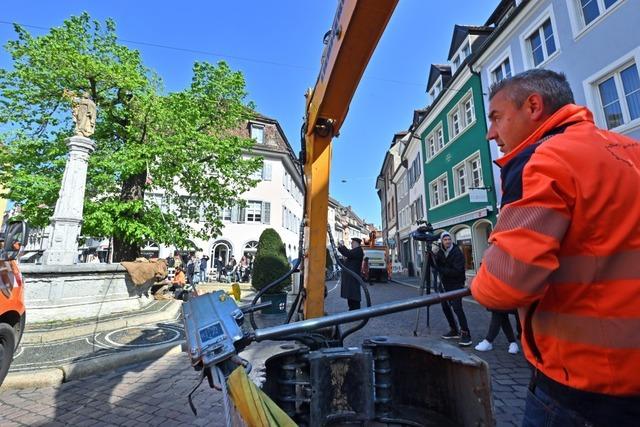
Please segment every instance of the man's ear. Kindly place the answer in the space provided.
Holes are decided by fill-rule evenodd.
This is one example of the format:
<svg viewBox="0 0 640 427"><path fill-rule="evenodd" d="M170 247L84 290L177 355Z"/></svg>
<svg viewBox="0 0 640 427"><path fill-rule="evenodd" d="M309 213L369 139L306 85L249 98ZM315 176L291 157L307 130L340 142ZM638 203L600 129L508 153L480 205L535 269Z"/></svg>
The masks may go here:
<svg viewBox="0 0 640 427"><path fill-rule="evenodd" d="M530 116L533 121L541 121L546 119L544 101L541 95L537 93L531 93L525 102L526 109Z"/></svg>

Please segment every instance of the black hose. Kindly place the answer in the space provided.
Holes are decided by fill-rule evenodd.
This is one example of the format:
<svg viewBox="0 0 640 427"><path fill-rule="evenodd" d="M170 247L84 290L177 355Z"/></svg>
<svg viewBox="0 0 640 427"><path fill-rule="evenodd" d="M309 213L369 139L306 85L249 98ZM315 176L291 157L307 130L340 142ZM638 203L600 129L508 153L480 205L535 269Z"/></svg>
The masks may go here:
<svg viewBox="0 0 640 427"><path fill-rule="evenodd" d="M294 159L294 164L299 165L302 180L303 190L303 219L300 225L299 234L298 257L294 266L284 275L270 283L259 291L254 297L249 306L254 306L262 295L269 290L275 287L288 278L299 269L303 259L304 249L304 215L306 212L307 200L306 195L307 189L303 166L304 159ZM299 287L294 303L289 312L285 323L290 323L291 320L301 297L302 289ZM304 136L305 126L301 131L301 144L302 148L301 157L306 151L306 146ZM250 323L254 330L258 328L254 316L253 310L249 316ZM300 270L300 282L303 283L304 272Z"/></svg>
<svg viewBox="0 0 640 427"><path fill-rule="evenodd" d="M300 137L301 149L297 163L300 169L300 173L302 178L303 192L304 201L303 202L303 219L300 225L299 232L298 259L302 260L304 256L304 230L305 224L304 215L306 214L307 200L306 195L307 191L306 178L304 171L304 164L306 160L306 140L305 136L306 130L306 122L302 124ZM294 302L289 310L287 317L286 324L290 323L294 315L299 309L305 290L303 289L304 279L304 268L300 272L298 292L297 293Z"/></svg>
<svg viewBox="0 0 640 427"><path fill-rule="evenodd" d="M365 282L362 279L359 274L347 268L342 262L339 257L337 251L333 237L331 232L330 225L327 226L330 244L332 248L336 262L340 268L341 272L345 272L355 279L358 283L364 292L367 305L367 307L371 307L371 300L369 292ZM359 324L348 330L341 335L340 339L341 345L346 337L361 329L368 323L368 319L363 319Z"/></svg>
<svg viewBox="0 0 640 427"><path fill-rule="evenodd" d="M287 319L285 323L290 323L296 311L298 311L301 300L301 298L303 295L304 271L300 270L299 284L297 293L294 302L291 307L287 316ZM304 219L300 225L299 235L298 256L299 261L303 259L303 255L304 251L303 249L304 241ZM303 178L303 184L304 186L305 200L303 204L303 209L306 209L306 185L304 185L304 176Z"/></svg>

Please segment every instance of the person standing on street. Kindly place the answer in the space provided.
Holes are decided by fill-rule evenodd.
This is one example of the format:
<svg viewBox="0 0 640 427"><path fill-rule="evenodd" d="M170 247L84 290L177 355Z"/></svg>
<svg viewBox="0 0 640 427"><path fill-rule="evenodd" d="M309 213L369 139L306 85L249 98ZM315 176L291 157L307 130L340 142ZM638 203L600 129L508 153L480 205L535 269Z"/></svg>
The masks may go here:
<svg viewBox="0 0 640 427"><path fill-rule="evenodd" d="M465 286L466 275L465 272L465 260L464 255L459 247L453 243L451 235L447 232L443 232L440 237L442 244L442 249L435 254L435 262L445 292L461 289ZM471 336L462 304L462 300L459 298L449 302L445 301L441 304L446 318L450 328L449 332L442 335L443 339L458 339L459 346L468 346L472 344ZM459 328L452 312L452 306L459 324Z"/></svg>
<svg viewBox="0 0 640 427"><path fill-rule="evenodd" d="M355 310L361 308L361 292L360 285L355 277L352 277L350 274L343 271L341 278L341 297L347 299L349 310ZM362 240L358 238L351 238L351 245L352 249L348 249L342 244L338 245L338 250L346 259L344 263L347 268L360 276L364 256L364 252L360 245L361 245Z"/></svg>
<svg viewBox="0 0 640 427"><path fill-rule="evenodd" d="M640 207L640 144L630 138L596 127L592 113L585 107L576 105L565 75L548 70L533 69L496 83L489 91L489 117L491 124L486 138L495 141L505 155L495 162L501 167L503 192L500 215L481 266L471 286L474 298L489 309L506 310L518 308L523 325L523 351L533 370L524 413L523 426L637 425L640 418ZM634 64L621 72L628 104L637 110L640 100L638 67ZM616 111L605 107L605 120L615 120Z"/></svg>
<svg viewBox="0 0 640 427"><path fill-rule="evenodd" d="M199 265L200 275L200 281L203 282L208 282L207 277L207 269L209 257L207 255L203 255L200 261L200 267Z"/></svg>
<svg viewBox="0 0 640 427"><path fill-rule="evenodd" d="M217 276L217 280L218 282L222 282L222 278L223 278L225 274L224 271L224 262L222 256L218 256L215 260L214 266L215 266Z"/></svg>
<svg viewBox="0 0 640 427"><path fill-rule="evenodd" d="M191 284L192 286L194 283L194 277L196 269L197 260L195 252L191 252L190 257L187 263L186 269L187 283Z"/></svg>

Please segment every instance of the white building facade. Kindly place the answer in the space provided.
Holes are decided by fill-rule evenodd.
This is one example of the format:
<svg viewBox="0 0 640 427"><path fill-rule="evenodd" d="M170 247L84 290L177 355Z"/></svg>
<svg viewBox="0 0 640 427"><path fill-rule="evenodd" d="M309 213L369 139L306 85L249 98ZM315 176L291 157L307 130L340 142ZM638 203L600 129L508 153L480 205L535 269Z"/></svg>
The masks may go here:
<svg viewBox="0 0 640 427"><path fill-rule="evenodd" d="M252 178L260 179L255 187L240 196L245 202L245 206L225 209L222 219L224 225L219 235L205 240L196 238L192 239L194 247L203 255L208 255L212 261L220 256L226 265L232 255L239 261L242 256L255 254L261 233L268 228L272 228L278 232L286 248L288 259L298 258L300 224L303 217L303 184L299 165L282 129L277 121L263 116L257 116L242 129L243 136L255 138L256 142L251 155L261 156L264 160L262 169ZM160 257L168 257L175 248L165 247L160 249Z"/></svg>
<svg viewBox="0 0 640 427"><path fill-rule="evenodd" d="M513 1L502 0L487 24L497 25L493 35L489 38L472 64L472 69L480 74L483 87L488 88L497 81L532 68L544 68L565 73L574 94L576 103L587 106L593 113L596 125L640 140L640 32L621 30L635 28L640 16L640 0L563 0ZM488 95L484 102L488 107Z"/></svg>
<svg viewBox="0 0 640 427"><path fill-rule="evenodd" d="M408 166L407 179L409 201L408 216L410 233L418 229L417 220L426 220L426 202L423 172L424 159L422 151L422 146L420 138L411 133L402 157ZM422 246L420 242L414 241L412 237L409 237L410 241L411 255L414 265L416 273L420 271L423 261Z"/></svg>

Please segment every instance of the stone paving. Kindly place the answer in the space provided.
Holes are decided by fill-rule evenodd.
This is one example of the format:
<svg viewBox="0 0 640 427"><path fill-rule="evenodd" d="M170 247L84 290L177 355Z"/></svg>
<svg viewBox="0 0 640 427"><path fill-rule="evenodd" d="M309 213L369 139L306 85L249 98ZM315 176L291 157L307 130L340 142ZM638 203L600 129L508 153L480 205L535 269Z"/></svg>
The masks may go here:
<svg viewBox="0 0 640 427"><path fill-rule="evenodd" d="M187 395L197 382L199 375L193 370L184 354L168 354L155 361L137 364L54 387L22 390L7 390L0 393L0 426L26 425L31 426L54 426L67 425L82 426L213 425L224 425L221 394L210 389L204 383L194 396L194 402L198 410L198 416L193 415L187 402ZM488 362L491 370L494 402L498 426L520 425L529 373L526 362L521 354L515 355L507 354L507 342L501 334L494 344L494 351L479 354L471 346L465 350L476 354ZM347 339L346 345L359 345L364 337L372 335L412 335L415 324L416 310L372 319L365 328ZM419 291L415 288L395 283L376 284L370 288L373 304L415 296ZM468 318L474 344L482 338L488 326L489 313L470 299L465 299L464 308ZM422 309L419 334L439 336L447 327L440 306L430 308L431 329L426 329L426 309ZM328 282L327 312L338 312L346 309L346 302L340 298L335 282Z"/></svg>

